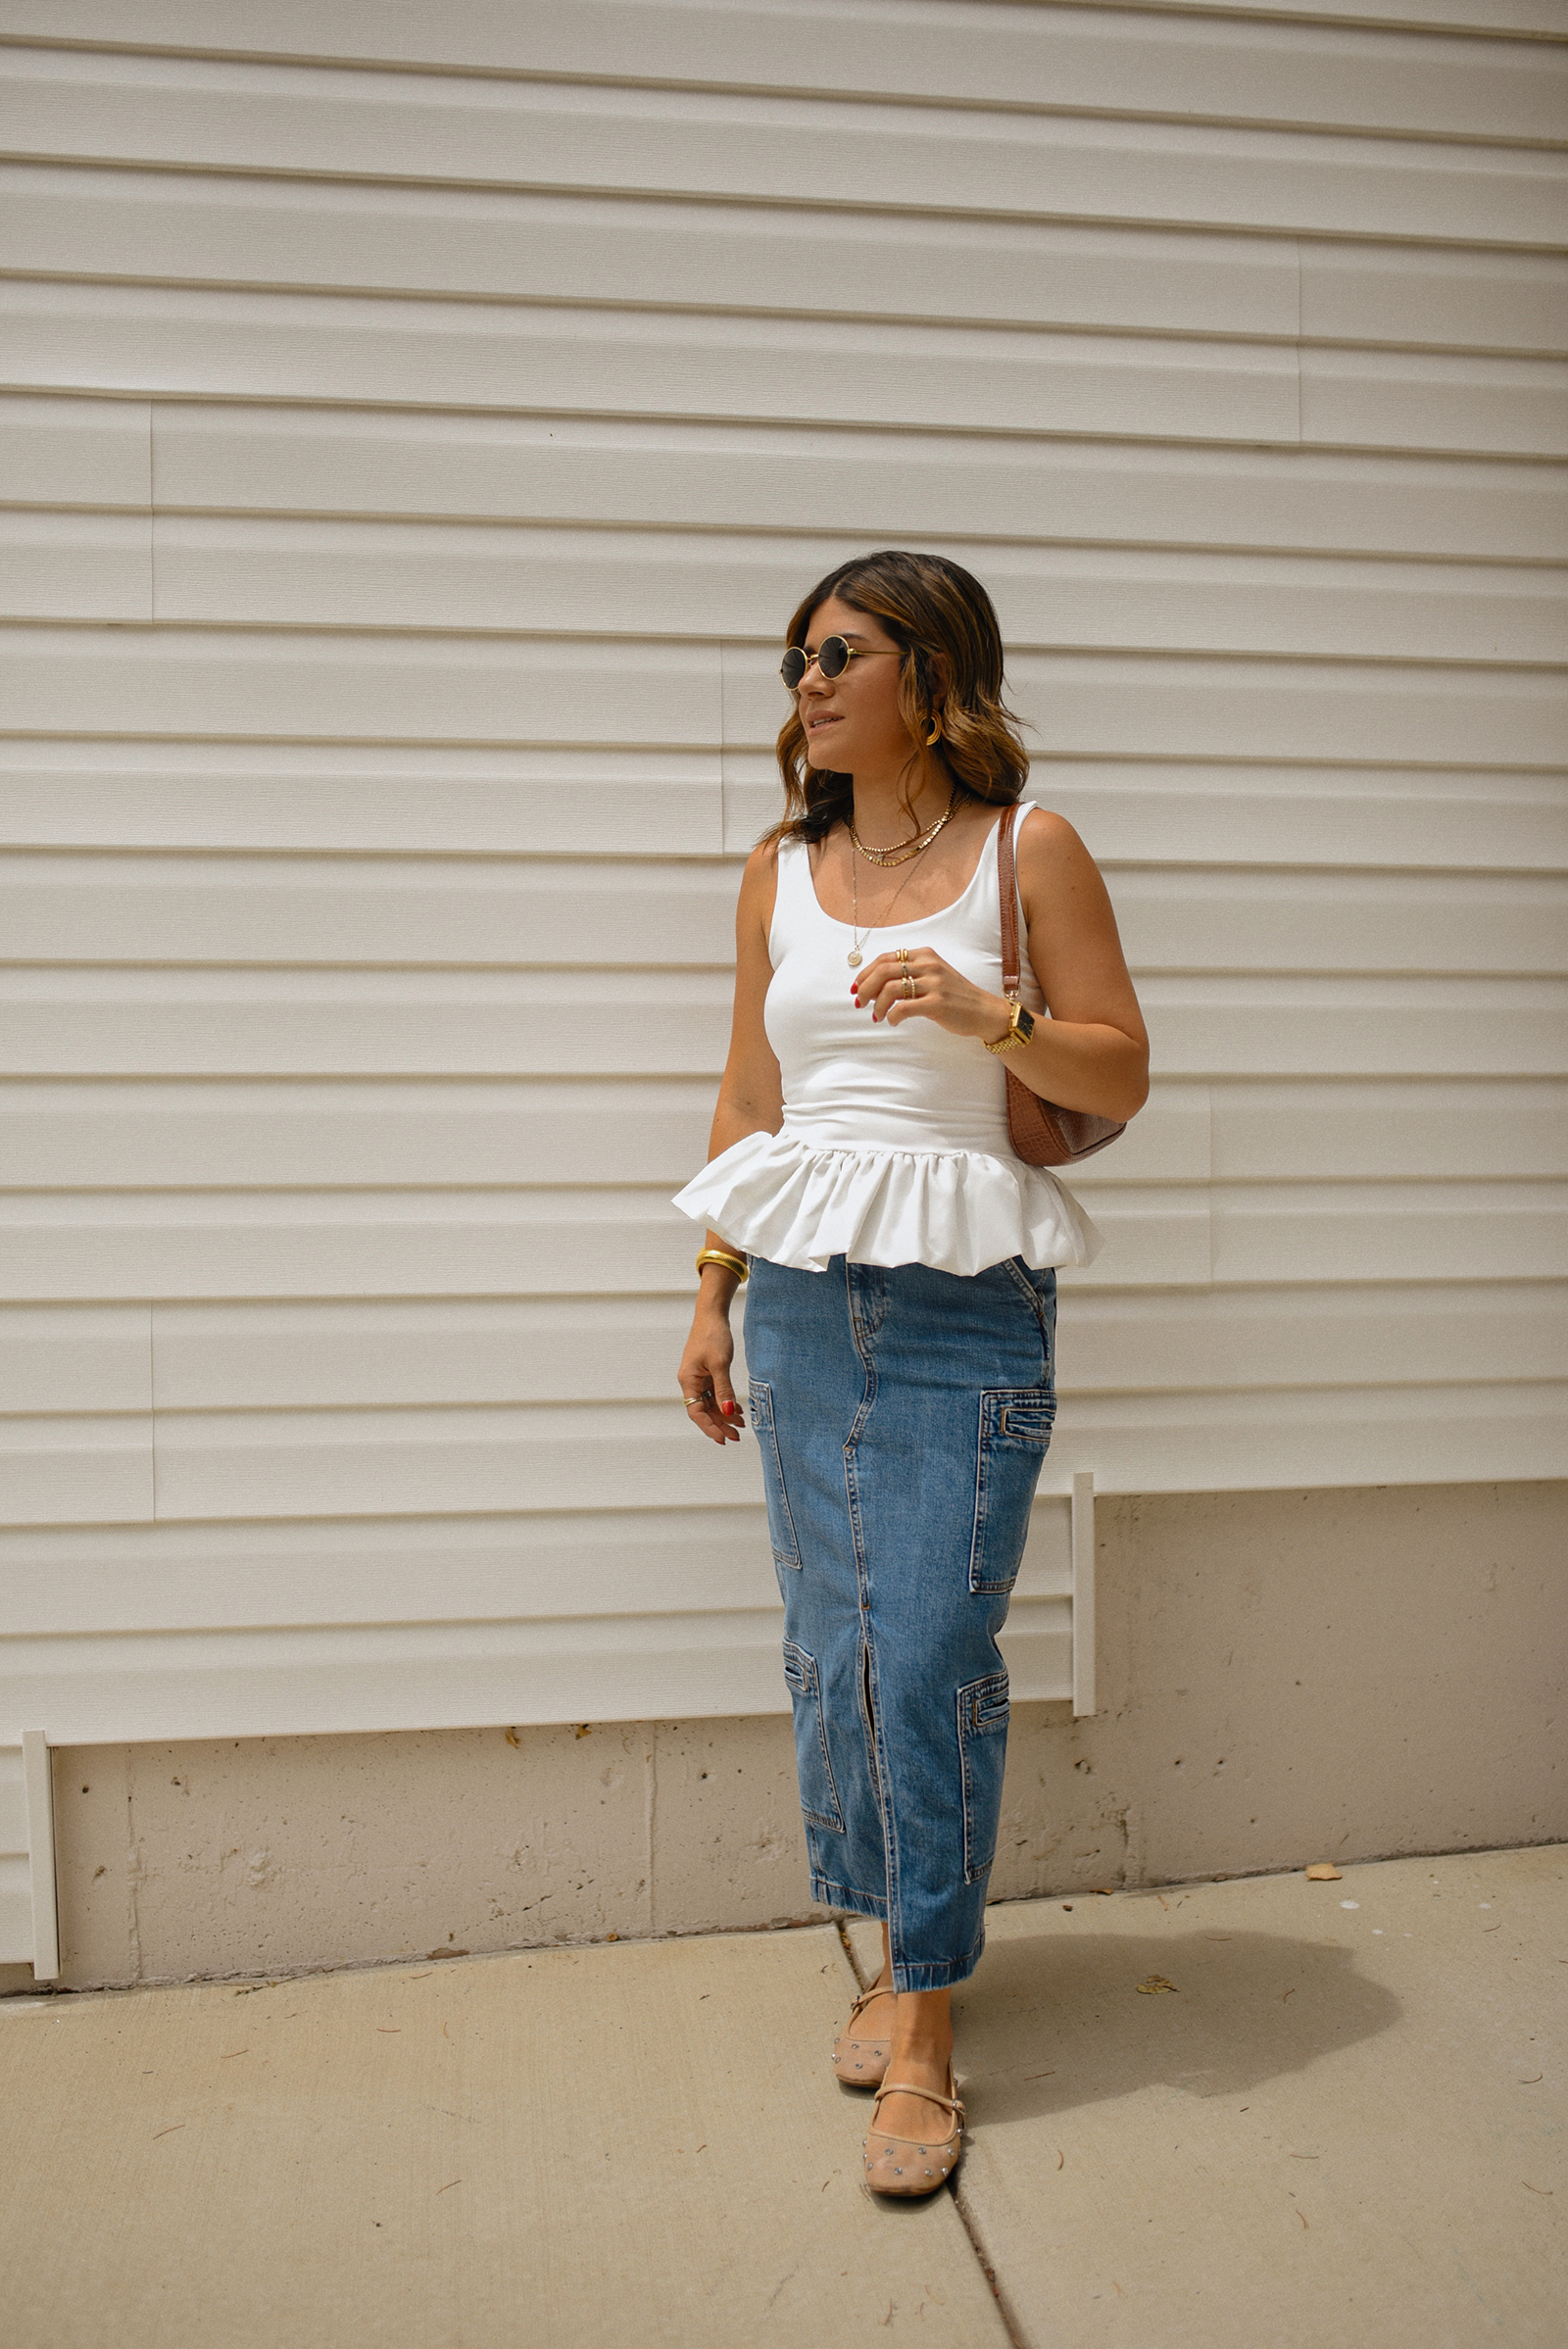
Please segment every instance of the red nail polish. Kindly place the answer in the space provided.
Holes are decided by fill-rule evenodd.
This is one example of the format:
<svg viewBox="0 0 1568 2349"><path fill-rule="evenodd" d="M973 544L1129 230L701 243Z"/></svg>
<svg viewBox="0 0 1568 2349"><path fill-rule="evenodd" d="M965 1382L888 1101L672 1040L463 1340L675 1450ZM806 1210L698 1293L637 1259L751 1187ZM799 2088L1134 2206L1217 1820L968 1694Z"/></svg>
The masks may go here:
<svg viewBox="0 0 1568 2349"><path fill-rule="evenodd" d="M726 1400L721 1405L721 1411L725 1417L734 1417L736 1406L732 1400Z"/></svg>

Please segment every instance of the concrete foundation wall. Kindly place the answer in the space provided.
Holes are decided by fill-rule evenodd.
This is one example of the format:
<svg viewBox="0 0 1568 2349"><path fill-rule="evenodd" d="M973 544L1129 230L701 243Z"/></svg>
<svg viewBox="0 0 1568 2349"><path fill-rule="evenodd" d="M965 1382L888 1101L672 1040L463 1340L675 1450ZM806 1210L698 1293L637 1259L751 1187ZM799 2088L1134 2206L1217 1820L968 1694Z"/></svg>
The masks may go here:
<svg viewBox="0 0 1568 2349"><path fill-rule="evenodd" d="M1286 1868L1322 1856L1344 1859L1568 1839L1568 1783L1562 1727L1568 1643L1567 1486L1525 1485L1128 1498L1102 1502L1099 1516L1100 1714L1075 1723L1061 1705L1017 1708L994 1897ZM480 1951L587 1938L760 1927L809 1917L789 1727L781 1718L66 1749L54 1757L64 1982L83 1986L375 1961L425 1951Z"/></svg>

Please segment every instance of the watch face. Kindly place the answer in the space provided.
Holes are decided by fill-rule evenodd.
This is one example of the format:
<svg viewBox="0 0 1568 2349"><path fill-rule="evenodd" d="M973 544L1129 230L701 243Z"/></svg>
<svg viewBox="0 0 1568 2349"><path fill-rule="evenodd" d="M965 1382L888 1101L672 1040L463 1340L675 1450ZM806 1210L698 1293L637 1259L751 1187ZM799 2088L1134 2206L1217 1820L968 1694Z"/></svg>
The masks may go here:
<svg viewBox="0 0 1568 2349"><path fill-rule="evenodd" d="M1036 1025L1033 1013L1026 1007L1020 1004L1014 1007L1013 1020L1014 1034L1018 1041L1027 1044L1031 1039Z"/></svg>

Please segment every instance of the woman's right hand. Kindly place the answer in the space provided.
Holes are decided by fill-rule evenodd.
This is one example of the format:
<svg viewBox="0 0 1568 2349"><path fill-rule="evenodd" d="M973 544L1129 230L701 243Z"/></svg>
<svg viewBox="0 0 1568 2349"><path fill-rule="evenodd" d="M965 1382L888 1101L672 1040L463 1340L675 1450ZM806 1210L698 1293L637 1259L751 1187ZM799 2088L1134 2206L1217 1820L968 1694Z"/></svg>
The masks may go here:
<svg viewBox="0 0 1568 2349"><path fill-rule="evenodd" d="M716 1290L720 1284L712 1271L705 1268L703 1287L678 1373L680 1390L691 1425L721 1446L739 1441L745 1422L730 1380L735 1346L728 1316L729 1297L709 1297L706 1293L710 1284Z"/></svg>

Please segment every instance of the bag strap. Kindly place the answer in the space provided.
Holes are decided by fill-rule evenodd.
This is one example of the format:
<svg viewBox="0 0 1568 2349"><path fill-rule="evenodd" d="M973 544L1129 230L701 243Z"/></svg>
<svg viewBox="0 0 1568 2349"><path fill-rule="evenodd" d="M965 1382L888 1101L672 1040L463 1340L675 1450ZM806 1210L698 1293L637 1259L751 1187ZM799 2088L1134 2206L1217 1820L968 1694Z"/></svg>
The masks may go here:
<svg viewBox="0 0 1568 2349"><path fill-rule="evenodd" d="M1020 981L1020 964L1014 851L1012 833L1017 809L1014 804L1004 811L998 828L997 853L1001 902L1001 926L1004 992L1009 1002L1018 1001Z"/></svg>

